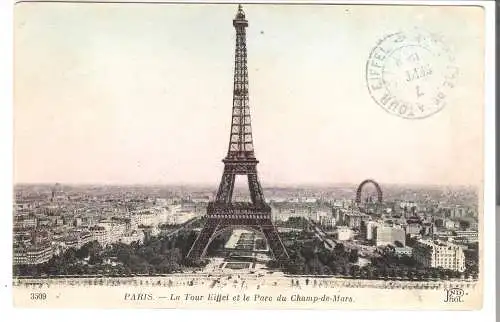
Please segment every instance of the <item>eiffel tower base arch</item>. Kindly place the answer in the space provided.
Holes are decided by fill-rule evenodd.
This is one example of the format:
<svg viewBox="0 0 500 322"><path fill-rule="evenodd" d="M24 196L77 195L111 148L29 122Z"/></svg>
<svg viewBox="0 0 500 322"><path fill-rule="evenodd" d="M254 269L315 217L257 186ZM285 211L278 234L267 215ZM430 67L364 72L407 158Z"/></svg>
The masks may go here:
<svg viewBox="0 0 500 322"><path fill-rule="evenodd" d="M261 233L264 237L269 248L271 256L277 260L283 260L288 259L288 254L280 238L277 230L271 220L271 213L264 211L254 211L248 208L252 205L248 204L242 207L232 207L232 210L239 210L246 213L238 215L232 214L208 214L206 220L205 224L190 250L187 256L188 259L193 261L205 258L208 247L215 237L225 230L237 228L248 229L252 231ZM248 213L253 212L253 215Z"/></svg>

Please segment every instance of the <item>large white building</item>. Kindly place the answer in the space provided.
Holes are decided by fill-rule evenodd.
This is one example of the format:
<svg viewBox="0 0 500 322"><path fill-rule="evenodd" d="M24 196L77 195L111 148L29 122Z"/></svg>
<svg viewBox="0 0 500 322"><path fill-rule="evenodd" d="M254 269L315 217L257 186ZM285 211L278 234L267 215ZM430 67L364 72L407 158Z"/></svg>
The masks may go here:
<svg viewBox="0 0 500 322"><path fill-rule="evenodd" d="M395 247L394 250L394 254L397 256L407 256L411 257L413 253L413 249L411 247L407 247L407 246L405 247Z"/></svg>
<svg viewBox="0 0 500 322"><path fill-rule="evenodd" d="M144 234L143 231L139 230L135 230L128 234L126 234L120 238L119 242L126 244L130 244L135 241L137 241L142 242L144 238Z"/></svg>
<svg viewBox="0 0 500 322"><path fill-rule="evenodd" d="M346 226L338 226L336 230L337 238L339 241L343 241L352 239L353 237L353 230Z"/></svg>
<svg viewBox="0 0 500 322"><path fill-rule="evenodd" d="M170 215L168 222L167 220L168 225L169 224L181 224L195 217L196 217L196 215L193 211L187 210L182 210L174 212Z"/></svg>
<svg viewBox="0 0 500 322"><path fill-rule="evenodd" d="M133 228L137 228L139 226L157 226L160 224L178 224L182 223L187 220L195 216L194 210L190 209L185 209L180 205L171 205L167 207L155 207L138 211L131 214L131 221ZM188 219L185 219L186 216Z"/></svg>
<svg viewBox="0 0 500 322"><path fill-rule="evenodd" d="M28 247L16 248L13 253L13 260L14 264L20 265L27 264L34 265L43 263L49 261L52 257L54 253L52 248L50 244L41 245L33 246Z"/></svg>
<svg viewBox="0 0 500 322"><path fill-rule="evenodd" d="M406 209L418 208L418 204L416 202L412 201L400 201L398 205L400 209L401 209L408 208Z"/></svg>
<svg viewBox="0 0 500 322"><path fill-rule="evenodd" d="M105 227L101 226L94 226L89 229L92 235L93 240L94 240L98 241L100 245L104 247L110 243L110 239L107 231Z"/></svg>
<svg viewBox="0 0 500 322"><path fill-rule="evenodd" d="M378 225L375 230L375 235L374 237L375 241L375 245L377 246L395 245L396 242L398 242L405 246L406 238L406 234L404 228L394 226Z"/></svg>
<svg viewBox="0 0 500 322"><path fill-rule="evenodd" d="M363 221L366 221L370 219L370 216L367 215L358 211L353 211L341 209L339 211L335 213L335 218L337 223L341 225L345 225L352 229L358 229L360 228Z"/></svg>
<svg viewBox="0 0 500 322"><path fill-rule="evenodd" d="M327 228L331 228L335 227L336 223L335 218L331 216L321 216L319 219L319 223L322 227Z"/></svg>
<svg viewBox="0 0 500 322"><path fill-rule="evenodd" d="M78 249L80 248L87 243L93 241L91 240L95 240L92 233L90 231L84 230L74 230L70 232L69 231L68 235L63 238L63 240L64 246L68 247L72 247Z"/></svg>
<svg viewBox="0 0 500 322"><path fill-rule="evenodd" d="M458 221L449 219L445 219L443 224L446 229L459 229L460 227L460 225Z"/></svg>
<svg viewBox="0 0 500 322"><path fill-rule="evenodd" d="M106 231L108 243L115 243L119 241L122 236L126 233L127 229L127 225L125 222L121 221L111 221L107 222L108 221L99 223L99 226L104 227Z"/></svg>
<svg viewBox="0 0 500 322"><path fill-rule="evenodd" d="M362 228L363 234L364 236L363 237L368 241L370 241L374 239L376 235L376 228L381 224L375 221L371 221L371 220L367 222L364 222L364 226Z"/></svg>
<svg viewBox="0 0 500 322"><path fill-rule="evenodd" d="M135 225L140 226L153 226L157 225L162 222L164 218L160 218L163 216L161 216L159 211L155 209L145 209L147 210L142 210L134 213L132 217L133 217L132 221Z"/></svg>
<svg viewBox="0 0 500 322"><path fill-rule="evenodd" d="M414 222L410 222L409 224L408 222L405 228L407 234L411 236L416 236L420 235L422 229L422 225L420 223Z"/></svg>
<svg viewBox="0 0 500 322"><path fill-rule="evenodd" d="M446 212L448 213L450 218L458 218L465 217L467 216L469 212L468 208L460 206L456 206L454 207L450 207L448 211Z"/></svg>
<svg viewBox="0 0 500 322"><path fill-rule="evenodd" d="M320 210L321 211L317 211L315 221L325 228L332 228L336 225L336 221L331 212L324 211Z"/></svg>
<svg viewBox="0 0 500 322"><path fill-rule="evenodd" d="M470 230L458 230L451 234L454 235L460 239L463 239L470 243L478 242L479 239L478 238L479 236L478 231Z"/></svg>
<svg viewBox="0 0 500 322"><path fill-rule="evenodd" d="M37 217L30 215L26 215L22 214L24 215L18 215L14 217L13 226L14 229L35 229L37 226Z"/></svg>
<svg viewBox="0 0 500 322"><path fill-rule="evenodd" d="M413 256L415 260L426 267L443 268L461 272L465 271L465 256L462 248L458 245L448 242L444 242L428 240L419 240L413 249Z"/></svg>

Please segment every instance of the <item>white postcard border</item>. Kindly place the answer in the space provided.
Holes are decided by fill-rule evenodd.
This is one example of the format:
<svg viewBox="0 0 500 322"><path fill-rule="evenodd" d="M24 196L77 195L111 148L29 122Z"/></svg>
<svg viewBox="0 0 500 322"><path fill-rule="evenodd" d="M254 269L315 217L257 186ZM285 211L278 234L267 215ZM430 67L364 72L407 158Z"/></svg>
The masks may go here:
<svg viewBox="0 0 500 322"><path fill-rule="evenodd" d="M452 4L481 5L485 8L487 28L486 57L486 92L485 131L485 150L484 233L485 252L483 256L485 273L483 309L479 311L463 312L378 312L386 321L397 320L415 321L427 318L432 320L443 319L458 321L469 321L476 318L485 321L492 320L495 311L495 259L494 255L495 245L494 217L495 213L495 148L494 67L494 28L495 2L472 1L384 1L383 4L421 4L446 5ZM4 230L1 244L3 263L0 268L2 296L2 309L9 314L7 320L14 320L11 296L12 286L11 277L12 247L11 234L12 220L11 216L12 192L12 146L13 142L12 119L13 90L12 77L12 25L13 15L11 5L6 1L0 1L0 21L5 25L0 28L1 53L0 66L0 114L0 139L5 151L0 154L0 183L2 219L1 225ZM27 319L56 319L88 320L97 310L89 310L77 312L69 310L46 310L42 311L28 310L15 310L16 321ZM225 314L224 319L233 317L243 321L259 319L304 319L319 318L319 312L301 311L272 312L267 310L250 312L235 311L229 316ZM171 310L166 317L162 311L148 312L148 318L174 319L178 317L204 319L220 318L221 312L198 310L192 312ZM109 310L98 313L102 319L145 319L146 310L119 312L115 310ZM363 319L371 319L372 311L340 311L330 312L322 312L323 318L348 319L358 318ZM365 4L374 4L374 1L331 1L327 3ZM244 3L257 3L252 1L240 1ZM230 1L220 1L220 3L230 3ZM317 1L324 4L328 1Z"/></svg>

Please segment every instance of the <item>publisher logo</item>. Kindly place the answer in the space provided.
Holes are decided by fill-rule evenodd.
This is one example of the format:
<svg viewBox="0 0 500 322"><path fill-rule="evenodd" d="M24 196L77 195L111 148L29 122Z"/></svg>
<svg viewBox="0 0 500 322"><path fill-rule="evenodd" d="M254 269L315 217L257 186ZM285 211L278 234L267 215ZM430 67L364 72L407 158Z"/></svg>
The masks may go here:
<svg viewBox="0 0 500 322"><path fill-rule="evenodd" d="M463 300L463 296L468 294L466 293L465 293L463 289L459 288L449 288L451 289L446 289L445 292L446 292L444 302L447 303L455 303L464 302Z"/></svg>

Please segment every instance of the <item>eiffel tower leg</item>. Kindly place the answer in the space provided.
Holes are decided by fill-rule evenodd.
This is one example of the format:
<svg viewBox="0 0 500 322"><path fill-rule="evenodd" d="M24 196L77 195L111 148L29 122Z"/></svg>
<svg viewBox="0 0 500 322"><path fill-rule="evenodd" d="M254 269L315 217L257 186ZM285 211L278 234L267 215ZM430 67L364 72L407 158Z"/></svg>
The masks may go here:
<svg viewBox="0 0 500 322"><path fill-rule="evenodd" d="M226 171L224 171L219 187L216 198L217 202L219 202L230 203L232 198L235 180L235 174L230 173L226 173Z"/></svg>
<svg viewBox="0 0 500 322"><path fill-rule="evenodd" d="M217 230L219 225L218 220L208 219L204 226L191 248L187 255L187 258L193 260L201 259L209 244L210 240Z"/></svg>
<svg viewBox="0 0 500 322"><path fill-rule="evenodd" d="M247 175L249 188L251 199L253 204L262 204L265 202L262 189L258 179L256 171L255 173L251 173Z"/></svg>
<svg viewBox="0 0 500 322"><path fill-rule="evenodd" d="M275 259L278 260L288 259L289 257L285 247L282 242L280 238L277 230L271 221L272 220L266 220L261 223L261 228L260 226L262 232L266 238L270 249Z"/></svg>

